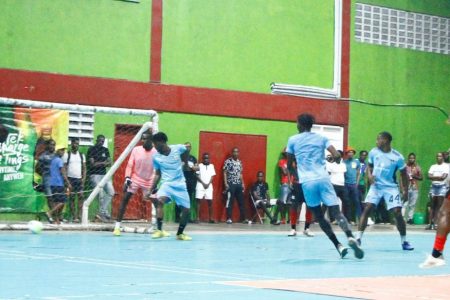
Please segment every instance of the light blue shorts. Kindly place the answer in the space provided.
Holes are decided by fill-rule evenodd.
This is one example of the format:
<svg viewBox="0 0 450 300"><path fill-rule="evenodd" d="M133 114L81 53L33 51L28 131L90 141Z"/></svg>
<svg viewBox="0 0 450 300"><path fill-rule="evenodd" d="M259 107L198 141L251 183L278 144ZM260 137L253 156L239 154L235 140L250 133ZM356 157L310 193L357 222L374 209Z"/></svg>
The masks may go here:
<svg viewBox="0 0 450 300"><path fill-rule="evenodd" d="M310 207L317 207L322 203L327 206L331 206L340 205L334 189L329 179L325 178L326 179L321 179L302 183L302 187L307 206Z"/></svg>
<svg viewBox="0 0 450 300"><path fill-rule="evenodd" d="M374 185L371 185L365 200L366 203L371 203L377 206L383 197L386 204L388 210L398 207L402 207L402 201L398 187L378 187Z"/></svg>
<svg viewBox="0 0 450 300"><path fill-rule="evenodd" d="M158 198L162 197L166 197L173 201L175 201L178 206L181 206L186 208L190 208L190 200L189 195L187 191L187 187L185 182L181 181L175 182L166 182L162 183L158 190L157 195Z"/></svg>

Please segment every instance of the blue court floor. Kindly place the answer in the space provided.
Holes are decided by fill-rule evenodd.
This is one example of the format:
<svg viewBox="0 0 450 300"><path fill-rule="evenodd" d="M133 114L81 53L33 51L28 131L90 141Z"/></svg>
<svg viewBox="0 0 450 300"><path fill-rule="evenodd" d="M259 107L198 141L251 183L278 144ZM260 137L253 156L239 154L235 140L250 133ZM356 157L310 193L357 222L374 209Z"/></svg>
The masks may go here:
<svg viewBox="0 0 450 300"><path fill-rule="evenodd" d="M348 299L339 297L281 290L234 286L225 283L231 281L247 281L313 278L346 278L350 281L356 277L450 275L450 265L435 269L423 270L417 267L430 251L434 240L434 232L409 232L409 239L417 250L410 252L401 251L399 235L394 231L380 232L373 231L365 234L363 244L366 254L364 260L356 260L351 252L347 259L341 260L330 241L314 226L315 237L287 237L287 231L228 231L224 230L190 231L188 226L187 232L193 237L192 241L184 242L175 240L173 229L169 238L154 240L147 234L124 233L121 237L115 237L109 232L44 232L38 235L25 232L0 232L0 299L215 299L251 299ZM341 232L336 230L341 241L346 241Z"/></svg>

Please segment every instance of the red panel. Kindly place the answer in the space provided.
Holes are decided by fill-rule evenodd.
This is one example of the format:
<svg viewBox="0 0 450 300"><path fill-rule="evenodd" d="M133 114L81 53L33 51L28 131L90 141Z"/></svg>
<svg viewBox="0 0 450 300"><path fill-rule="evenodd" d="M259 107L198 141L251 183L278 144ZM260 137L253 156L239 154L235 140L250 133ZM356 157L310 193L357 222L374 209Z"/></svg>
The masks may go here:
<svg viewBox="0 0 450 300"><path fill-rule="evenodd" d="M162 13L163 5L162 0L152 0L152 13L151 36L151 46L150 69L150 81L155 82L161 82L161 59L162 37Z"/></svg>
<svg viewBox="0 0 450 300"><path fill-rule="evenodd" d="M142 193L140 190L134 195L133 195L128 204L124 219L139 220L143 219L147 220L151 220L151 204L147 201L142 201ZM141 126L133 125L127 125L117 124L116 127L114 139L114 162L116 160L139 130ZM113 218L117 218L118 213L122 197L123 197L123 185L125 177L126 166L129 158L129 155L118 169L113 177L113 183L116 194L113 199L112 204L112 214Z"/></svg>
<svg viewBox="0 0 450 300"><path fill-rule="evenodd" d="M341 72L341 98L349 98L349 90L350 78L349 80L350 72L350 38L351 30L350 32L351 24L351 0L343 0L342 33L342 49Z"/></svg>
<svg viewBox="0 0 450 300"><path fill-rule="evenodd" d="M207 115L228 116L259 119L294 121L299 113L308 112L315 114L317 123L331 125L344 126L348 124L348 103L334 100L322 100L300 97L275 95L180 86L135 82L120 80L65 75L4 69L0 69L0 96L12 98L76 104L93 105L142 109L153 109L159 111L190 113Z"/></svg>
<svg viewBox="0 0 450 300"><path fill-rule="evenodd" d="M261 170L265 172L266 168L266 150L267 140L266 136L256 135L230 134L226 133L204 132L200 132L199 158L205 152L210 153L211 161L214 165L217 173L213 183L214 190L213 209L214 219L224 221L226 217L225 213L224 202L222 197L223 187L223 176L222 169L224 161L230 156L233 147L238 147L240 150L240 158L242 161L244 170L243 175L246 189L245 194L245 202L247 206L247 217L250 218L254 216L254 210L250 201L248 192L252 183L256 181L256 175L257 171ZM205 202L200 211L200 220L207 221L207 207ZM235 200L233 212L233 221L237 221L239 217L238 203Z"/></svg>

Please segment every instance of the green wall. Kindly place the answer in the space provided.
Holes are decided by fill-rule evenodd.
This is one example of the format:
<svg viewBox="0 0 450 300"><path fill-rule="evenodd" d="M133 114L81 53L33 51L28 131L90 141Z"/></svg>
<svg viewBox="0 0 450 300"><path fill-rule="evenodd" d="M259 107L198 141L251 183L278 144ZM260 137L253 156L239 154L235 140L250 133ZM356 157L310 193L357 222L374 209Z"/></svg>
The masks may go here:
<svg viewBox="0 0 450 300"><path fill-rule="evenodd" d="M354 29L355 1L353 1L352 12L350 88L350 97L380 104L423 104L441 107L448 113L450 109L450 98L449 94L450 78L450 55L444 55L357 42L354 38ZM446 123L446 118L443 113L437 110L428 108L387 108L351 103L350 110L349 144L358 149L370 149L375 146L376 135L381 131L387 130L392 133L394 138L393 147L399 150L405 157L411 152L416 152L418 162L426 174L431 164L435 163L435 152L447 150L450 145L450 125ZM430 2L426 1L383 1L360 1L365 3L418 12L445 16L450 17L450 2L442 0ZM430 183L428 179L421 184L421 193L419 203L419 209L424 211L427 201L427 195Z"/></svg>
<svg viewBox="0 0 450 300"><path fill-rule="evenodd" d="M244 0L164 0L162 68L162 81L166 83L193 86L270 93L270 83L275 82L318 86L331 88L333 82L334 0L319 1L313 0Z"/></svg>
<svg viewBox="0 0 450 300"><path fill-rule="evenodd" d="M149 81L151 0L141 0L139 4L120 1L106 0L79 0L75 1L59 0L2 0L0 12L0 68L20 69L78 75L117 78L139 81Z"/></svg>

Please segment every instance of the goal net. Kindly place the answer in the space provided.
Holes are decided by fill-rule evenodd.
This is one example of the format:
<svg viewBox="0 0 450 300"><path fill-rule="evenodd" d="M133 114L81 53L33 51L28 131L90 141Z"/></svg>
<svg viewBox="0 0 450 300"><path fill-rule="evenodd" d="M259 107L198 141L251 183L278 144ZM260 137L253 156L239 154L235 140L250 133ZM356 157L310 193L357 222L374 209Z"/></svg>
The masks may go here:
<svg viewBox="0 0 450 300"><path fill-rule="evenodd" d="M99 208L97 197L101 189L107 181L113 181L114 193L108 210L115 219L123 193L123 185L128 157L132 148L139 144L142 133L150 129L153 133L158 132L158 114L152 110L140 110L74 105L5 98L0 99L0 214L24 214L23 220L34 218L46 220L45 214L52 204L49 200L54 194L47 194L44 179L48 171L45 166L38 166L39 159L47 150L48 141L53 140L55 145L53 155L61 148L66 148L62 160L70 165L68 172L69 177L77 177L82 174L83 164L87 172L86 176L82 176L84 183L81 199L85 199L83 207L74 193L66 192L68 200L59 218L72 222L82 219L82 225L87 225L90 220L94 220ZM87 155L89 148L93 146L98 135L103 135L105 139L104 147L108 150L112 163L103 180L93 185L89 175L90 164ZM141 201L141 195L137 193L130 201L124 219L149 221L151 217L151 203ZM78 156L72 154L71 141L74 137L79 141Z"/></svg>

